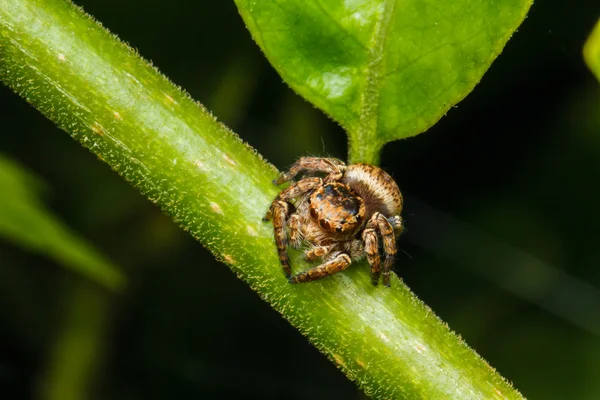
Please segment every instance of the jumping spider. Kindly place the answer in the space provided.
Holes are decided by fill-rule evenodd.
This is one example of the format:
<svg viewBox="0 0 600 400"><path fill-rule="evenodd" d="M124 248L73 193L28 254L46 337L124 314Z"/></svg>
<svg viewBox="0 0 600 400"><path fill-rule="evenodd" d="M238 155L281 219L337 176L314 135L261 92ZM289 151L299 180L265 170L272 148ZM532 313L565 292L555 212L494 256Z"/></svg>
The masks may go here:
<svg viewBox="0 0 600 400"><path fill-rule="evenodd" d="M346 165L338 159L330 158L302 157L286 172L273 182L278 186L291 180L301 172L306 172L307 176L283 190L273 201L265 217L265 221L273 220L275 240L281 264L291 284L320 279L345 269L355 260L366 256L371 268L372 284L377 285L381 271L380 250L380 237L382 241L382 249L385 256L383 263L383 284L389 287L390 273L396 251L396 238L404 227L400 215L404 201L396 182L380 168L365 164ZM288 238L294 248L298 248L303 244L309 246L304 255L307 261L322 259L322 264L293 276L287 252ZM314 177L315 173L321 173L324 177Z"/></svg>

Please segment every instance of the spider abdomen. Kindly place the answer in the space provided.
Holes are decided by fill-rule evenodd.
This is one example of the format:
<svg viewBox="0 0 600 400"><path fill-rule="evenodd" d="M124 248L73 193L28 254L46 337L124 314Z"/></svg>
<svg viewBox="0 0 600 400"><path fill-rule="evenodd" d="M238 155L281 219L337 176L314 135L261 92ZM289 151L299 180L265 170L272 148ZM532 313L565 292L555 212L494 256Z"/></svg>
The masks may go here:
<svg viewBox="0 0 600 400"><path fill-rule="evenodd" d="M364 164L355 164L348 166L341 181L346 184L356 192L360 198L364 200L367 216L372 216L375 212L379 212L384 215L391 216L400 214L403 204L403 198L396 182L382 169L372 165Z"/></svg>

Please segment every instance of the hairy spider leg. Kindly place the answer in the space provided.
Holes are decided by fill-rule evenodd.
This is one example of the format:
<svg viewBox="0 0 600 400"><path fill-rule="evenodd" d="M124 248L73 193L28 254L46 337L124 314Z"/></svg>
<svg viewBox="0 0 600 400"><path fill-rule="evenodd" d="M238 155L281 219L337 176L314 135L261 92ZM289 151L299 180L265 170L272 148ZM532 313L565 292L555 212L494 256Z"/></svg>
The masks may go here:
<svg viewBox="0 0 600 400"><path fill-rule="evenodd" d="M295 248L299 248L301 244L301 235L302 237L300 216L296 214L291 214L289 218L287 223L289 228L289 234L291 245Z"/></svg>
<svg viewBox="0 0 600 400"><path fill-rule="evenodd" d="M291 269L286 247L288 240L286 226L289 217L294 206L288 202L301 195L322 185L322 179L318 178L306 178L283 190L272 203L268 211L263 220L267 221L273 218L274 235L280 261L281 264L287 277L291 277Z"/></svg>
<svg viewBox="0 0 600 400"><path fill-rule="evenodd" d="M330 245L326 246L318 246L313 248L309 250L305 253L305 259L310 262L315 260L319 258L321 258L330 253L330 252L334 247L336 245Z"/></svg>
<svg viewBox="0 0 600 400"><path fill-rule="evenodd" d="M396 253L396 248L395 233L394 229L388 220L382 214L377 212L371 218L368 224L368 227L375 227L383 239L383 248L385 256L383 268L383 283L386 287L390 285L390 271L393 264Z"/></svg>
<svg viewBox="0 0 600 400"><path fill-rule="evenodd" d="M403 232L404 228L403 222L401 217L398 215L388 218L388 221L391 225L396 233L396 236L398 236Z"/></svg>
<svg viewBox="0 0 600 400"><path fill-rule="evenodd" d="M288 187L279 193L277 197L273 201L263 220L266 222L272 219L273 210L278 201L289 201L304 194L305 193L318 187L323 185L323 181L321 178L306 178Z"/></svg>
<svg viewBox="0 0 600 400"><path fill-rule="evenodd" d="M380 274L380 261L379 246L379 242L376 231L372 228L368 228L363 231L362 236L364 243L364 248L367 258L369 264L371 268L371 280L373 285L377 285L379 280Z"/></svg>
<svg viewBox="0 0 600 400"><path fill-rule="evenodd" d="M285 273L288 278L291 276L291 270L289 257L286 250L287 244L287 236L285 228L286 222L290 209L290 205L284 201L278 201L273 208L273 216L274 236L279 257L280 262L283 268Z"/></svg>
<svg viewBox="0 0 600 400"><path fill-rule="evenodd" d="M321 279L345 269L351 264L351 259L349 255L344 253L338 253L333 259L289 278L289 283L301 283Z"/></svg>
<svg viewBox="0 0 600 400"><path fill-rule="evenodd" d="M343 172L346 167L344 163L337 159L333 158L301 157L297 162L293 164L289 171L280 175L274 182L277 186L293 179L298 174L303 171L310 172L323 172L327 174L325 181L327 182L336 181L342 178Z"/></svg>

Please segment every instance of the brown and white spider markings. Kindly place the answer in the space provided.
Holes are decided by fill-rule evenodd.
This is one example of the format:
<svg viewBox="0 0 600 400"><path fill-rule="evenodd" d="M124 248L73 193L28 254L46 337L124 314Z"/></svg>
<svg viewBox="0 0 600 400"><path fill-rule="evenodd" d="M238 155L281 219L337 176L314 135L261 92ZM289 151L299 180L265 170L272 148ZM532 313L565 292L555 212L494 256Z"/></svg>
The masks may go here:
<svg viewBox="0 0 600 400"><path fill-rule="evenodd" d="M341 160L331 158L302 157L286 173L282 173L274 182L277 186L292 180L303 171L306 176L283 190L273 201L265 217L265 221L273 220L275 241L281 263L290 283L299 283L320 279L345 269L355 260L366 256L371 268L372 284L377 285L381 273L380 244L384 254L383 269L383 284L389 286L391 269L396 252L396 237L402 232L403 224L400 215L403 204L403 198L395 181L380 168L366 164L345 165ZM297 249L304 244L308 247L304 255L308 262L322 259L322 264L293 276L287 251L288 242Z"/></svg>

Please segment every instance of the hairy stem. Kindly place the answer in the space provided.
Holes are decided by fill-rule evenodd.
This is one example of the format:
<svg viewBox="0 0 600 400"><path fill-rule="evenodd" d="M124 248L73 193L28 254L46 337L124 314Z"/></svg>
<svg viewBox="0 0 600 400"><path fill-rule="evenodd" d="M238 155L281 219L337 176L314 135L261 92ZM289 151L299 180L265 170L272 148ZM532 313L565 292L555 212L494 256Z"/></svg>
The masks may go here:
<svg viewBox="0 0 600 400"><path fill-rule="evenodd" d="M202 243L306 336L368 394L378 398L521 398L513 388L444 324L395 277L391 289L371 286L367 268L360 265L323 281L300 285L289 285L280 268L272 237L272 226L260 220L278 190L270 183L278 172L184 92L171 83L155 69L76 7L63 0L2 0L0 11L0 79L134 185ZM296 260L295 268L306 268L305 264Z"/></svg>

